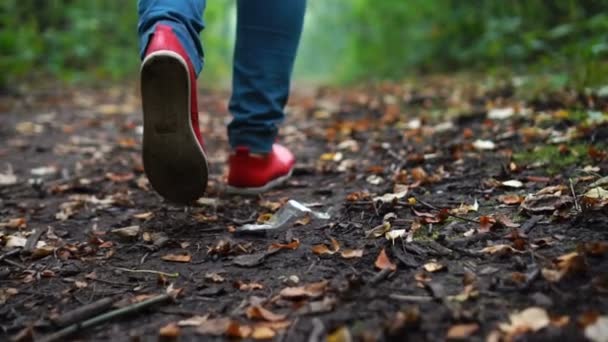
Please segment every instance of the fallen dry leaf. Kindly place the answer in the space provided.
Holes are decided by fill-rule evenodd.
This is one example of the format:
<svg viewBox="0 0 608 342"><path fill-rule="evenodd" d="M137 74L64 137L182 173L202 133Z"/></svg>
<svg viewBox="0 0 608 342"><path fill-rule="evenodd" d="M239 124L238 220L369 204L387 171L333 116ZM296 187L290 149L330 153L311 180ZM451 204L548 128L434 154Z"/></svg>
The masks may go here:
<svg viewBox="0 0 608 342"><path fill-rule="evenodd" d="M271 249L288 249L293 250L297 249L300 245L300 241L298 239L294 239L294 240L286 244L276 243L270 244L272 245L268 248Z"/></svg>
<svg viewBox="0 0 608 342"><path fill-rule="evenodd" d="M391 227L391 223L387 221L386 221L381 224L371 229L366 231L365 234L366 238L376 238L382 236L389 231L390 231Z"/></svg>
<svg viewBox="0 0 608 342"><path fill-rule="evenodd" d="M498 201L504 204L511 205L520 204L524 201L524 197L514 194L505 194L503 195L498 196Z"/></svg>
<svg viewBox="0 0 608 342"><path fill-rule="evenodd" d="M239 280L238 279L235 283L234 281L234 287L242 291L246 291L259 290L265 288L262 284L255 282L246 283Z"/></svg>
<svg viewBox="0 0 608 342"><path fill-rule="evenodd" d="M0 222L0 228L5 227L5 228L16 229L25 229L27 226L27 220L23 217L19 217L21 218L16 218L8 219L10 220L4 222Z"/></svg>
<svg viewBox="0 0 608 342"><path fill-rule="evenodd" d="M588 266L584 256L575 251L561 256L553 260L554 269L544 268L540 271L545 279L550 282L558 282L567 276L586 273L588 269Z"/></svg>
<svg viewBox="0 0 608 342"><path fill-rule="evenodd" d="M209 280L216 283L220 283L224 281L226 279L219 274L215 272L209 272L205 274L204 278L207 280Z"/></svg>
<svg viewBox="0 0 608 342"><path fill-rule="evenodd" d="M486 253L494 255L503 255L513 253L522 253L511 246L506 244L498 244L496 245L486 247L481 250L482 253Z"/></svg>
<svg viewBox="0 0 608 342"><path fill-rule="evenodd" d="M510 335L516 335L528 332L535 332L546 327L550 324L550 319L545 309L538 307L531 307L521 311L510 315L510 323L503 323L499 324L499 328L504 332Z"/></svg>
<svg viewBox="0 0 608 342"><path fill-rule="evenodd" d="M596 319L594 323L587 325L584 330L584 334L586 338L593 342L608 342L608 316L601 316Z"/></svg>
<svg viewBox="0 0 608 342"><path fill-rule="evenodd" d="M250 326L246 325L242 325L239 321L232 320L226 329L225 333L228 337L235 338L248 338L251 334L253 330Z"/></svg>
<svg viewBox="0 0 608 342"><path fill-rule="evenodd" d="M319 255L329 254L331 255L337 253L340 249L340 245L336 239L332 238L331 239L331 244L332 244L331 248L323 244L314 245L312 248L313 253Z"/></svg>
<svg viewBox="0 0 608 342"><path fill-rule="evenodd" d="M191 262L192 258L191 254L185 253L187 254L168 254L161 257L161 259L165 261L176 262L187 263Z"/></svg>
<svg viewBox="0 0 608 342"><path fill-rule="evenodd" d="M303 286L293 287L288 287L281 290L279 294L282 298L289 299L314 298L322 296L325 292L327 288L328 283L327 279L319 282L307 284Z"/></svg>
<svg viewBox="0 0 608 342"><path fill-rule="evenodd" d="M272 322L281 321L285 319L286 315L274 313L258 305L254 305L256 306L251 306L247 308L246 312L246 316L250 319L254 319L268 321Z"/></svg>
<svg viewBox="0 0 608 342"><path fill-rule="evenodd" d="M253 330L250 337L255 340L268 340L273 338L276 336L276 332L272 329L268 327L264 326L253 326Z"/></svg>
<svg viewBox="0 0 608 342"><path fill-rule="evenodd" d="M351 334L349 330L346 326L342 326L331 333L327 336L326 341L327 342L350 342L353 340Z"/></svg>
<svg viewBox="0 0 608 342"><path fill-rule="evenodd" d="M341 252L341 257L345 259L359 258L363 256L363 250L361 249L346 249Z"/></svg>
<svg viewBox="0 0 608 342"><path fill-rule="evenodd" d="M377 268L382 270L384 269L388 269L394 272L397 268L396 264L392 263L388 257L386 253L384 247L379 254L375 262L376 269Z"/></svg>
<svg viewBox="0 0 608 342"><path fill-rule="evenodd" d="M159 336L164 339L167 340L177 340L181 334L181 330L177 324L175 323L169 323L159 329Z"/></svg>
<svg viewBox="0 0 608 342"><path fill-rule="evenodd" d="M423 268L428 272L433 273L445 270L446 269L445 265L441 264L437 262L429 262L425 264L424 263Z"/></svg>
<svg viewBox="0 0 608 342"><path fill-rule="evenodd" d="M223 318L207 319L205 316L204 318L197 327L196 332L200 334L207 335L220 336L224 334L227 330L231 323L231 319L227 318Z"/></svg>
<svg viewBox="0 0 608 342"><path fill-rule="evenodd" d="M476 323L470 323L466 324L456 324L451 326L446 335L446 339L467 339L477 331L479 330L479 325Z"/></svg>

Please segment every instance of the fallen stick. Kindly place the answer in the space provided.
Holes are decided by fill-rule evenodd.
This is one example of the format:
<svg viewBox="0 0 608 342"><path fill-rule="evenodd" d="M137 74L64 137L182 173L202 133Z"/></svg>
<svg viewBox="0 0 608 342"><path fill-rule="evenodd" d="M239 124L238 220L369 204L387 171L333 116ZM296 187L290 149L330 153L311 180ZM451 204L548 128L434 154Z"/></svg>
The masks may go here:
<svg viewBox="0 0 608 342"><path fill-rule="evenodd" d="M369 283L372 284L376 284L387 278L390 273L394 272L394 271L388 268L384 268L378 272L370 279Z"/></svg>
<svg viewBox="0 0 608 342"><path fill-rule="evenodd" d="M401 301L412 302L430 302L434 300L434 298L430 296L426 296L406 295L395 294L391 294L390 293L389 298Z"/></svg>
<svg viewBox="0 0 608 342"><path fill-rule="evenodd" d="M6 258L16 254L20 253L21 249L14 249L0 255L0 261L1 261Z"/></svg>
<svg viewBox="0 0 608 342"><path fill-rule="evenodd" d="M131 269L120 267L114 267L115 269L126 272L137 273L147 273L160 275L171 278L175 278L179 277L179 273L178 272L172 273L168 273L160 271L152 270Z"/></svg>
<svg viewBox="0 0 608 342"><path fill-rule="evenodd" d="M41 228L36 228L33 233L29 236L23 249L22 252L26 254L31 254L34 250L36 247L38 241L45 230Z"/></svg>
<svg viewBox="0 0 608 342"><path fill-rule="evenodd" d="M569 178L569 182L570 188L573 198L575 206L575 209L579 212L581 211L581 207L578 201L577 196L575 192L573 183L571 178Z"/></svg>
<svg viewBox="0 0 608 342"><path fill-rule="evenodd" d="M104 312L110 308L115 301L114 298L108 298L103 298L97 301L88 304L67 312L57 317L51 318L51 322L60 327L64 327L92 317L100 314Z"/></svg>
<svg viewBox="0 0 608 342"><path fill-rule="evenodd" d="M49 335L39 340L39 342L51 342L64 340L71 335L81 330L87 329L115 318L126 314L133 313L156 304L166 302L173 298L167 294L164 294L118 309L111 311L81 322L73 324L63 329Z"/></svg>

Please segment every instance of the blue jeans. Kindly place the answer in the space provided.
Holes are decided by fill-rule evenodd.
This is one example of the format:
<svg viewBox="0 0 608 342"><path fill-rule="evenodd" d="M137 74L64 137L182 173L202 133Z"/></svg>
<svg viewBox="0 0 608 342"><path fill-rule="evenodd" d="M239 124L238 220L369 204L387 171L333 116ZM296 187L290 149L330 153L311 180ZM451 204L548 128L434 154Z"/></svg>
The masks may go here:
<svg viewBox="0 0 608 342"><path fill-rule="evenodd" d="M302 29L306 0L237 0L237 30L233 66L232 95L228 107L234 118L228 126L229 141L232 147L245 146L255 153L265 153L271 150L278 131L278 125L284 120L284 108L288 98L291 74ZM206 0L138 0L138 31L140 39L140 54L142 58L156 25L160 23L171 26L187 52L198 76L203 67L203 48L199 38L199 33L204 27L202 16L205 6Z"/></svg>

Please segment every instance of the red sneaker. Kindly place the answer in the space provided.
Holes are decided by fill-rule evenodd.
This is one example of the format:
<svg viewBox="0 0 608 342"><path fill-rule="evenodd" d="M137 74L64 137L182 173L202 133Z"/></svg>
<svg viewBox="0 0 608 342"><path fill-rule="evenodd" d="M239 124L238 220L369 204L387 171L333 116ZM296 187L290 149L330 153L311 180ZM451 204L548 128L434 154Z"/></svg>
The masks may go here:
<svg viewBox="0 0 608 342"><path fill-rule="evenodd" d="M180 203L191 202L202 196L206 188L208 175L207 158L203 148L203 141L199 130L196 82L195 72L188 56L171 27L159 23L150 41L141 68L141 92L143 112L143 160L145 172L154 190L168 200Z"/></svg>
<svg viewBox="0 0 608 342"><path fill-rule="evenodd" d="M237 147L234 153L229 157L229 171L227 193L251 195L262 193L286 181L291 175L295 163L295 159L292 153L282 145L274 144L271 153L264 155L251 154L248 148L244 147Z"/></svg>

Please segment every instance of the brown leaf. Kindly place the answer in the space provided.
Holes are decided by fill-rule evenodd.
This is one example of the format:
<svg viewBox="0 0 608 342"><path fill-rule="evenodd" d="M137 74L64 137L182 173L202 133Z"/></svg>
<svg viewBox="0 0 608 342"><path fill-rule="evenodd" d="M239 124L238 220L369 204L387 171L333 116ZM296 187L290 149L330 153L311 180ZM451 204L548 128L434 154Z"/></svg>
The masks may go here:
<svg viewBox="0 0 608 342"><path fill-rule="evenodd" d="M523 202L524 198L522 196L514 194L503 194L505 195L501 195L498 197L498 201L504 204L511 205L519 204Z"/></svg>
<svg viewBox="0 0 608 342"><path fill-rule="evenodd" d="M286 317L286 315L280 314L276 314L258 305L247 307L246 314L249 319L254 319L275 322L284 320Z"/></svg>
<svg viewBox="0 0 608 342"><path fill-rule="evenodd" d="M250 326L246 325L241 325L238 321L232 320L229 324L227 328L225 333L228 337L239 338L248 338L251 334L253 329Z"/></svg>
<svg viewBox="0 0 608 342"><path fill-rule="evenodd" d="M338 241L333 238L331 238L331 245L332 243L331 249L324 244L313 245L312 249L313 253L318 255L329 254L331 255L334 254L340 250L340 246L338 242Z"/></svg>
<svg viewBox="0 0 608 342"><path fill-rule="evenodd" d="M334 331L326 337L326 342L352 342L353 339L349 330L346 326L342 326Z"/></svg>
<svg viewBox="0 0 608 342"><path fill-rule="evenodd" d="M495 219L489 216L481 216L479 219L479 231L482 232L488 232L494 227L496 223Z"/></svg>
<svg viewBox="0 0 608 342"><path fill-rule="evenodd" d="M176 323L170 323L160 328L159 332L159 336L165 340L177 340L181 334L181 331L179 327Z"/></svg>
<svg viewBox="0 0 608 342"><path fill-rule="evenodd" d="M276 332L272 329L268 327L264 326L253 326L253 330L250 337L255 340L268 340L273 338L276 336Z"/></svg>
<svg viewBox="0 0 608 342"><path fill-rule="evenodd" d="M521 208L525 211L529 213L535 214L550 213L561 208L570 207L574 202L573 198L568 195L563 195L559 192L555 194L539 194L540 192L535 195L528 195L525 199L521 204Z"/></svg>
<svg viewBox="0 0 608 342"><path fill-rule="evenodd" d="M198 326L196 330L198 334L219 336L224 334L227 330L231 323L231 319L227 318L206 319L206 316Z"/></svg>
<svg viewBox="0 0 608 342"><path fill-rule="evenodd" d="M467 339L477 331L479 330L479 325L476 323L471 323L467 324L458 324L451 326L446 335L446 339Z"/></svg>
<svg viewBox="0 0 608 342"><path fill-rule="evenodd" d="M279 294L282 298L289 299L314 298L316 298L321 296L325 293L328 283L327 279L319 282L307 284L303 286L295 287L288 287L281 290Z"/></svg>
<svg viewBox="0 0 608 342"><path fill-rule="evenodd" d="M302 226L307 225L311 222L311 218L310 215L307 214L302 217L302 218L295 221L294 224L296 226Z"/></svg>
<svg viewBox="0 0 608 342"><path fill-rule="evenodd" d="M262 284L254 282L246 283L239 280L238 279L235 283L234 281L234 287L242 291L249 291L263 289L264 287Z"/></svg>
<svg viewBox="0 0 608 342"><path fill-rule="evenodd" d="M293 250L297 249L300 245L300 241L298 239L294 239L294 240L286 244L276 243L270 244L272 245L268 248L271 249L289 249Z"/></svg>
<svg viewBox="0 0 608 342"><path fill-rule="evenodd" d="M134 214L133 217L139 219L143 220L147 220L153 217L154 215L154 213L152 212L144 212L142 213Z"/></svg>
<svg viewBox="0 0 608 342"><path fill-rule="evenodd" d="M586 253L592 256L598 257L602 256L608 252L608 241L595 241L593 242L588 242L583 244L582 248L585 252Z"/></svg>
<svg viewBox="0 0 608 342"><path fill-rule="evenodd" d="M503 255L513 253L518 253L520 252L511 246L506 244L499 244L495 245L486 247L481 250L482 253L486 253L494 255Z"/></svg>
<svg viewBox="0 0 608 342"><path fill-rule="evenodd" d="M514 313L510 315L510 323L502 323L498 326L501 330L511 335L511 336L516 335L530 331L535 332L549 325L550 321L549 317L545 309L538 307L530 307L520 312Z"/></svg>
<svg viewBox="0 0 608 342"><path fill-rule="evenodd" d="M105 175L108 180L109 180L116 183L120 183L127 182L135 178L135 175L132 173L117 173L109 172Z"/></svg>
<svg viewBox="0 0 608 342"><path fill-rule="evenodd" d="M192 258L191 254L185 253L187 254L168 254L161 257L162 260L167 261L174 262L187 263L191 262Z"/></svg>
<svg viewBox="0 0 608 342"><path fill-rule="evenodd" d="M341 257L345 259L359 258L363 256L363 250L361 249L346 249L341 252Z"/></svg>
<svg viewBox="0 0 608 342"><path fill-rule="evenodd" d="M384 269L388 269L394 272L397 268L396 264L392 263L388 257L384 248L383 248L379 254L375 262L375 266L379 269L383 270Z"/></svg>
<svg viewBox="0 0 608 342"><path fill-rule="evenodd" d="M219 274L215 272L208 272L210 273L206 273L205 276L204 276L206 280L209 280L216 283L220 283L224 281L226 279Z"/></svg>
<svg viewBox="0 0 608 342"><path fill-rule="evenodd" d="M513 222L510 218L503 214L497 214L495 217L496 223L498 223L504 227L509 228L516 228L520 227L520 225L516 223Z"/></svg>
<svg viewBox="0 0 608 342"><path fill-rule="evenodd" d="M17 218L12 218L5 222L1 222L0 224L0 228L4 227L12 229L25 229L27 226L27 221L24 217L21 217Z"/></svg>
<svg viewBox="0 0 608 342"><path fill-rule="evenodd" d="M445 270L446 269L445 265L441 264L437 262L429 262L425 264L424 263L423 268L428 272L433 273Z"/></svg>

